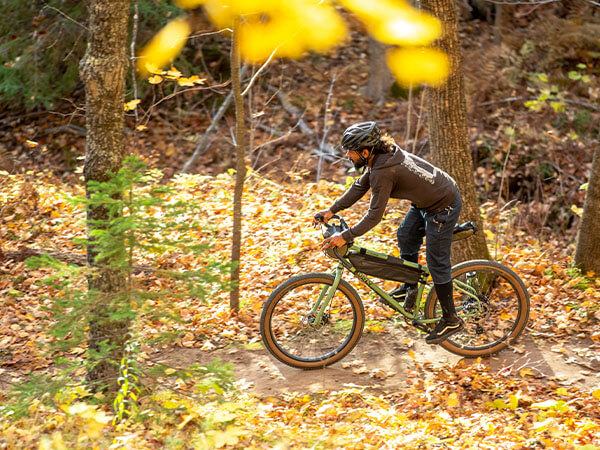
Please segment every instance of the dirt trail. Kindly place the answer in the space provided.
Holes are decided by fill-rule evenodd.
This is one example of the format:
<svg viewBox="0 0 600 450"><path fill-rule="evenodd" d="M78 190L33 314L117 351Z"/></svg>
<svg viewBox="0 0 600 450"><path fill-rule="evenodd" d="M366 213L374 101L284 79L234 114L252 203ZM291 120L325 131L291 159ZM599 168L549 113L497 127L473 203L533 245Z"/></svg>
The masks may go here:
<svg viewBox="0 0 600 450"><path fill-rule="evenodd" d="M390 332L364 334L357 346L345 359L325 369L306 371L289 367L275 360L265 348L253 350L238 346L208 352L197 349L177 349L162 355L173 364L197 362L204 365L216 358L234 364L237 378L245 381L248 390L260 396L276 396L288 392L311 393L323 390L338 390L350 385L361 386L372 390L388 392L407 389L417 376L432 376L431 369L448 364L454 364L463 358L448 352L439 346L430 346L424 343L424 337L414 330L398 328ZM574 385L587 389L600 388L600 344L587 339L579 339L563 344L550 343L526 333L516 345L482 361L490 367L490 371L509 377L520 377L522 369L529 368L525 376L546 379L562 386ZM418 374L415 362L425 369L423 375Z"/></svg>

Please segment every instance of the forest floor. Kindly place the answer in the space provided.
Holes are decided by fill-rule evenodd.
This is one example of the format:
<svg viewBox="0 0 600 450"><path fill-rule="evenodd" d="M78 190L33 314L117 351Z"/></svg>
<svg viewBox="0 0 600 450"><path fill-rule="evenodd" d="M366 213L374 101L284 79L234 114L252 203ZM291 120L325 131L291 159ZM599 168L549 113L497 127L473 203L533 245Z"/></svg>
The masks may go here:
<svg viewBox="0 0 600 450"><path fill-rule="evenodd" d="M374 393L387 393L404 390L417 384L419 379L428 382L442 366L456 366L461 360L465 364L482 363L489 368L490 373L509 378L534 378L550 385L591 389L600 387L600 343L585 339L570 339L559 346L542 337L532 337L536 334L525 331L516 346L510 347L493 356L480 359L466 359L448 352L441 347L428 345L424 341L424 335L400 322L381 333L365 333L353 351L342 361L323 369L305 371L287 366L272 357L266 349L233 344L223 349L214 351L204 351L197 349L175 348L161 354L161 358L176 366L195 363L206 364L217 358L226 363L232 363L237 377L247 390L260 396L278 396L288 393L308 394L323 391L335 391L350 387L361 387Z"/></svg>
<svg viewBox="0 0 600 450"><path fill-rule="evenodd" d="M325 166L323 179L336 181L315 183L316 158L300 146L316 147L327 130L327 142L335 146L344 127L355 121L377 120L398 139L399 144L424 156L429 151L421 92L413 91L411 104L405 92L376 105L363 96L368 79L368 42L360 32L353 33L351 42L330 55L312 55L304 60L272 62L255 88L250 121L256 146L249 153L249 163L254 170L245 183L242 263L242 308L237 316L228 311L228 291L204 301L184 299L178 306L187 325L177 330L184 336L176 345L149 351L150 358L176 368L191 363L207 364L217 358L232 365L241 390L259 397L258 412L269 402L292 412L303 394L312 395L311 409L320 410L325 404L317 394L360 390L394 403L387 397L397 395L414 407L411 426L422 427L422 436L446 438L465 420L481 424L482 436L493 435L489 448L499 448L506 437L502 423L525 430L532 439L574 427L586 444L586 433L600 435L600 280L593 274L583 274L573 270L574 238L585 191L578 189L587 179L592 149L598 144L597 110L572 109L559 114L547 105L539 112L526 108L523 101L543 88L530 81L532 74L546 70L533 64L543 47L523 54L524 41L517 38L498 44L489 25L475 20L463 26L467 96L469 107L469 137L476 169L475 178L485 220L485 231L494 259L513 268L525 283L531 296L531 321L518 343L490 358L467 360L424 342L424 336L363 295L367 317L385 325L377 333L367 328L355 349L342 361L322 370L304 371L291 368L274 359L260 343L258 320L263 303L278 283L300 272L329 270L330 263L318 249L321 235L310 227L310 217L342 193L349 176L343 164ZM9 170L0 174L0 241L0 306L0 401L6 401L8 389L20 384L30 374L51 373L55 368L50 358L42 354L37 344L51 340L46 331L54 319L46 309L54 294L39 283L49 272L30 269L2 254L30 248L82 255L85 250L73 244L73 238L84 236L83 213L69 206L64 196L83 193L79 172L86 146L81 127L83 116L44 113L12 116L4 112L0 116L0 169ZM198 160L194 171L202 176L176 177L211 120L211 108L200 103L218 105L223 92L198 97L182 95L183 101L202 106L183 112L177 104L164 102L159 109L142 101L139 113L153 111L147 130L137 133L133 113L129 113L127 126L128 150L143 157L183 194L200 200L214 230L197 236L214 244L210 255L227 262L230 254L232 178L226 170L233 166L230 136L231 114L222 120L212 145ZM408 207L407 203L393 201L383 222L363 240L374 250L395 252L395 228ZM419 422L440 420L431 411L458 397L463 407L448 428L437 432ZM202 267L207 261L170 255L162 261L147 260L142 263L179 270ZM315 413L310 420L317 436L336 427ZM532 406L554 400L547 419L556 419L557 426L544 431L546 417ZM290 113L272 93L275 85L301 114ZM343 214L353 224L367 208L365 201ZM502 400L519 396L519 409L502 410ZM314 133L308 135L294 128L300 114ZM288 130L292 133L276 145L259 146ZM272 416L282 433L293 418ZM83 361L86 348L75 348L69 359ZM142 322L143 333L154 334L156 323ZM349 420L358 435L367 437L368 430ZM313 444L302 438L303 428L295 442L297 448ZM582 81L567 94L577 101ZM330 87L329 124L323 121ZM562 401L575 405L571 413L564 413ZM341 402L339 417L354 405ZM263 424L254 424L261 443ZM496 432L488 426L487 420L495 420ZM175 421L168 433L179 433ZM164 441L148 439L157 448ZM37 448L37 437L30 446L13 448ZM52 416L39 413L41 423ZM407 433L389 426L388 432ZM139 283L153 282L151 275ZM37 435L52 431L43 427ZM573 442L572 435L560 442Z"/></svg>

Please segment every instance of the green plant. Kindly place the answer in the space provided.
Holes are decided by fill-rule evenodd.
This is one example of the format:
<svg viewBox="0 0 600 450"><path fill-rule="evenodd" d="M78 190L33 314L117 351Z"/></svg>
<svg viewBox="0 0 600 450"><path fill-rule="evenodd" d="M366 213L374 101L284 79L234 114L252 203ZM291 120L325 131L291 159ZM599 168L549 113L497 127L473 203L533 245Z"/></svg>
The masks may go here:
<svg viewBox="0 0 600 450"><path fill-rule="evenodd" d="M78 66L86 47L86 23L87 17L86 2L71 0L35 0L23 2L12 1L3 3L3 19L0 23L0 102L5 105L17 107L24 106L30 108L40 106L51 109L55 101L71 94L79 82ZM138 40L141 45L170 18L181 14L181 10L170 2L157 2L153 0L138 0L139 10L139 25ZM181 57L182 66L192 66L184 57Z"/></svg>
<svg viewBox="0 0 600 450"><path fill-rule="evenodd" d="M110 272L125 275L126 285L103 305L102 317L98 318L99 293L87 288L87 282L97 276L96 270L67 264L49 257L31 258L26 261L30 267L49 267L54 273L41 281L48 289L51 304L48 308L52 318L47 331L52 338L45 348L48 356L54 358L55 372L46 377L38 377L17 387L17 395L22 406L32 399L41 396L50 403L62 390L81 384L83 374L81 357L85 356L83 367L88 371L101 361L108 360L113 349L106 344L94 349L87 347L89 325L94 319L131 324L130 331L123 339L122 359L110 363L120 365L116 397L106 399L114 404L118 421L134 415L138 412L136 404L141 388L141 377L148 371L138 363L139 348L143 343L167 342L183 333L187 326L179 313L178 305L187 300L202 301L219 290L229 288L222 275L229 267L212 259L209 245L196 243L195 233L205 227L200 206L195 200L178 200L169 186L157 183L163 175L158 171L148 170L144 162L128 156L122 169L105 183L89 183L89 195L74 197L69 200L85 209L103 207L107 210L106 219L90 221L93 226L90 239L77 239L76 243L83 246L94 246L96 261L110 261ZM189 372L213 381L207 381L209 387L221 386L215 379L227 379L228 367L221 373L217 364L193 369ZM159 267L178 262L178 258L201 261L197 270ZM157 321L165 325L168 330L150 335L143 329L146 323ZM152 280L160 281L162 288L152 290L147 287Z"/></svg>
<svg viewBox="0 0 600 450"><path fill-rule="evenodd" d="M528 89L537 94L537 97L531 100L525 102L525 106L535 112L539 112L549 103L552 108L555 112L564 112L565 108L564 96L564 92L560 91L557 85L550 83L547 75L543 73L534 73L529 76L530 85L533 85Z"/></svg>

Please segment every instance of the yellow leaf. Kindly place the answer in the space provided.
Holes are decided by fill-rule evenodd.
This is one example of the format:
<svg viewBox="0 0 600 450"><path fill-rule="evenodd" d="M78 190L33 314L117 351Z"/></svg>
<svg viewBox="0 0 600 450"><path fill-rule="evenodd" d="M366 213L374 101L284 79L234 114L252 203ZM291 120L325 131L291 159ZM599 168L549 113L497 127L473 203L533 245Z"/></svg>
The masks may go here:
<svg viewBox="0 0 600 450"><path fill-rule="evenodd" d="M226 445L236 445L239 441L239 437L248 433L239 427L229 426L226 430L222 431L212 430L206 432L207 435L211 436L214 440L214 444L216 448L220 448Z"/></svg>
<svg viewBox="0 0 600 450"><path fill-rule="evenodd" d="M503 399L495 399L493 402L493 408L496 409L500 410L504 409L508 409L509 407Z"/></svg>
<svg viewBox="0 0 600 450"><path fill-rule="evenodd" d="M218 423L231 421L237 417L234 413L226 411L217 410L212 416L212 421L216 422Z"/></svg>
<svg viewBox="0 0 600 450"><path fill-rule="evenodd" d="M593 396L598 399L600 400L600 389L597 389L592 392L592 396Z"/></svg>
<svg viewBox="0 0 600 450"><path fill-rule="evenodd" d="M544 402L535 403L530 406L533 408L544 409L548 409L557 405L558 402L554 400L548 400Z"/></svg>
<svg viewBox="0 0 600 450"><path fill-rule="evenodd" d="M529 368L524 368L519 371L519 374L522 376L520 377L533 376L534 374L534 372Z"/></svg>
<svg viewBox="0 0 600 450"><path fill-rule="evenodd" d="M124 110L126 111L130 111L135 110L137 106L141 101L140 99L134 99L124 104Z"/></svg>
<svg viewBox="0 0 600 450"><path fill-rule="evenodd" d="M34 141L28 140L25 141L25 142L27 146L32 148L38 146L39 144L39 143Z"/></svg>
<svg viewBox="0 0 600 450"><path fill-rule="evenodd" d="M189 79L190 78L183 77L181 79L180 77L177 81L179 85L185 87L189 87L194 85L194 82Z"/></svg>
<svg viewBox="0 0 600 450"><path fill-rule="evenodd" d="M166 376L167 375L170 375L176 372L176 369L171 368L167 368L165 371Z"/></svg>
<svg viewBox="0 0 600 450"><path fill-rule="evenodd" d="M573 204L570 209L571 209L572 212L578 216L580 216L581 217L583 213L583 208L577 207L577 206Z"/></svg>
<svg viewBox="0 0 600 450"><path fill-rule="evenodd" d="M367 330L370 331L378 333L383 331L384 329L383 325L379 323L373 325L371 325L367 327Z"/></svg>
<svg viewBox="0 0 600 450"><path fill-rule="evenodd" d="M409 351L409 357L413 359L415 359L415 355L413 350L411 348Z"/></svg>
<svg viewBox="0 0 600 450"><path fill-rule="evenodd" d="M136 130L140 131L144 131L144 130L148 129L148 127L144 125L138 125L136 128Z"/></svg>
<svg viewBox="0 0 600 450"><path fill-rule="evenodd" d="M84 422L84 431L86 435L92 438L98 437L103 428L111 421L111 417L103 411L98 411L96 406L80 402L69 407L68 410L69 414L80 417Z"/></svg>
<svg viewBox="0 0 600 450"><path fill-rule="evenodd" d="M162 406L168 409L174 409L179 407L183 405L179 402L172 399L169 399L162 403Z"/></svg>
<svg viewBox="0 0 600 450"><path fill-rule="evenodd" d="M158 84L162 82L163 80L163 78L159 75L153 75L148 78L148 82L151 84Z"/></svg>
<svg viewBox="0 0 600 450"><path fill-rule="evenodd" d="M139 72L146 77L150 72L148 67L163 67L171 62L179 53L183 47L191 30L190 26L185 18L179 18L170 22L157 33L154 37L142 50L136 64Z"/></svg>
<svg viewBox="0 0 600 450"><path fill-rule="evenodd" d="M165 73L164 71L160 69L154 64L150 62L146 62L145 65L146 73L151 74L161 75Z"/></svg>
<svg viewBox="0 0 600 450"><path fill-rule="evenodd" d="M510 395L509 400L509 406L511 410L515 410L518 406L518 397L515 395Z"/></svg>
<svg viewBox="0 0 600 450"><path fill-rule="evenodd" d="M206 78L200 78L196 75L194 75L190 77L187 79L195 84L204 84L206 80Z"/></svg>
<svg viewBox="0 0 600 450"><path fill-rule="evenodd" d="M182 429L186 424L192 420L196 419L200 415L196 412L192 412L194 413L189 414L184 417L182 421L177 427L178 430Z"/></svg>
<svg viewBox="0 0 600 450"><path fill-rule="evenodd" d="M173 66L171 66L170 71L169 69L166 73L166 76L171 79L179 79L182 75L182 74L178 69Z"/></svg>
<svg viewBox="0 0 600 450"><path fill-rule="evenodd" d="M40 440L38 450L66 450L68 449L65 444L61 433L58 432L53 433L51 438L47 436L43 436Z"/></svg>
<svg viewBox="0 0 600 450"><path fill-rule="evenodd" d="M569 394L566 388L563 387L556 389L555 393L559 395L568 396Z"/></svg>
<svg viewBox="0 0 600 450"><path fill-rule="evenodd" d="M450 407L455 407L459 405L459 402L458 397L456 393L452 393L448 396L447 401L447 406Z"/></svg>
<svg viewBox="0 0 600 450"><path fill-rule="evenodd" d="M435 86L442 84L448 76L449 70L449 61L447 55L440 50L423 48L399 48L391 50L387 54L387 63L398 82L406 86L424 83Z"/></svg>

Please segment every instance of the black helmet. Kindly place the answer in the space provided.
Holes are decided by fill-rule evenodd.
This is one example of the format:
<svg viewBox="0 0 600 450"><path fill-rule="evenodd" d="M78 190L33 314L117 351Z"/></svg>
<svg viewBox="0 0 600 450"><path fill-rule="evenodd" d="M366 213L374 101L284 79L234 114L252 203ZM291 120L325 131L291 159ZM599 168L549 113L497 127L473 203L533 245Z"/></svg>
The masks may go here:
<svg viewBox="0 0 600 450"><path fill-rule="evenodd" d="M370 121L368 122L364 122L353 124L344 131L341 141L341 146L346 150L354 150L358 151L366 147L373 147L380 141L381 133L375 122Z"/></svg>

